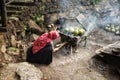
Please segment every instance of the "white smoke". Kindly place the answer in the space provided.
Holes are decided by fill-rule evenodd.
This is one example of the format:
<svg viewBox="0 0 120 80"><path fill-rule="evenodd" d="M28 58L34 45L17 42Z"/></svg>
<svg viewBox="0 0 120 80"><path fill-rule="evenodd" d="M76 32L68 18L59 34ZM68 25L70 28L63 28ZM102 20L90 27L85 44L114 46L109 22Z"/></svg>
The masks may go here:
<svg viewBox="0 0 120 80"><path fill-rule="evenodd" d="M85 28L86 29L86 33L83 35L87 36L96 29L97 25L96 23L97 19L96 16L92 16L92 14L90 17L90 14L86 21L86 25L87 24Z"/></svg>
<svg viewBox="0 0 120 80"><path fill-rule="evenodd" d="M92 9L90 8L86 8L84 5L83 7L80 1L82 0L60 0L60 8L61 10L60 17L65 17L69 19L69 18L72 19L70 18L74 19L80 14L84 15L86 17L83 20L83 21L80 22L86 30L85 36L86 34L86 36L90 34L92 30L93 31L97 27L108 25L106 24L120 25L120 1L118 0L101 0L101 2L93 8ZM71 23L73 27L76 26L74 22ZM67 25L70 25L68 22ZM81 19L82 20L82 16Z"/></svg>

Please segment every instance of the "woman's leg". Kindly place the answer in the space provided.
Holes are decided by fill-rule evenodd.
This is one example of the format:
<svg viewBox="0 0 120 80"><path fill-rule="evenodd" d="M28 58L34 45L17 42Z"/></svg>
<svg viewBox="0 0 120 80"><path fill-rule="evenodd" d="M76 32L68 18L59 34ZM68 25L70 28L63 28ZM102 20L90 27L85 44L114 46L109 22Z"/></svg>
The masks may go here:
<svg viewBox="0 0 120 80"><path fill-rule="evenodd" d="M32 50L32 46L30 46L27 51L27 56L26 61L30 62L33 61L32 58L32 53L33 55Z"/></svg>

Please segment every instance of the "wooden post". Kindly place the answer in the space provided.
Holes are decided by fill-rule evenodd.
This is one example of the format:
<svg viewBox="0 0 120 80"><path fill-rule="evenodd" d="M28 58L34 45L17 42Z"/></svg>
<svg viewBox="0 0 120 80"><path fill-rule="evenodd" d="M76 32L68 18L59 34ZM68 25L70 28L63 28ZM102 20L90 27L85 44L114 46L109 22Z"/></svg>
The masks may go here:
<svg viewBox="0 0 120 80"><path fill-rule="evenodd" d="M0 1L1 5L1 17L2 23L2 27L6 27L7 25L7 13L6 9L5 0L0 0L1 2Z"/></svg>

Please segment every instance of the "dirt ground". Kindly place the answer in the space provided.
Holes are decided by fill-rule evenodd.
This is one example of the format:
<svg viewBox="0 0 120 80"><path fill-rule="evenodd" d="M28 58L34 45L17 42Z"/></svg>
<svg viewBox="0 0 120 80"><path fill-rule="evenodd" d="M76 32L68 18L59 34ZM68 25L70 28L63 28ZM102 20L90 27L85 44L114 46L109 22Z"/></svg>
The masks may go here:
<svg viewBox="0 0 120 80"><path fill-rule="evenodd" d="M35 65L39 68L40 68L44 75L43 80L118 80L120 79L113 71L111 74L109 69L108 69L106 64L105 64L102 66L101 67L102 63L100 65L96 66L92 66L93 64L93 62L91 58L95 55L95 51L98 49L111 43L113 43L120 40L120 37L115 35L112 33L107 32L102 29L98 29L90 35L89 36L87 41L87 45L88 46L84 47L81 45L78 50L78 53L74 53L67 55L63 55L64 53L64 51L59 52L53 55L53 61L49 66Z"/></svg>

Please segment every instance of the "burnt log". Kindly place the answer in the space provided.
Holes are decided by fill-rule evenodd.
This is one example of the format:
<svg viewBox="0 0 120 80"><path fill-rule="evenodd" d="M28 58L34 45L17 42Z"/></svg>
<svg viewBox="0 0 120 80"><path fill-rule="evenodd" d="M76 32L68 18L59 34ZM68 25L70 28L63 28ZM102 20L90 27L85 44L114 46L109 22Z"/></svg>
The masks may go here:
<svg viewBox="0 0 120 80"><path fill-rule="evenodd" d="M78 39L77 37L73 37L65 34L61 32L60 31L61 41L62 42L68 42L69 44L69 45L74 46L78 45L76 44Z"/></svg>

